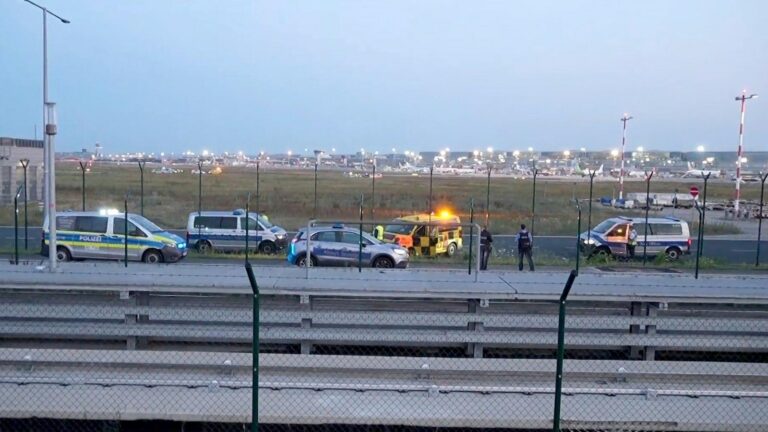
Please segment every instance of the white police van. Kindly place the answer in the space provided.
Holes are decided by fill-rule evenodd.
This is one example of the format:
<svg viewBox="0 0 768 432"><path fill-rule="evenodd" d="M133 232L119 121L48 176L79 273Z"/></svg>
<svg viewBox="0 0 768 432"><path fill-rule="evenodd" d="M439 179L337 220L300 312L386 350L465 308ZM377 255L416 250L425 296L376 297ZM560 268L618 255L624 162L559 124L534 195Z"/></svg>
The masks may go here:
<svg viewBox="0 0 768 432"><path fill-rule="evenodd" d="M126 239L128 247L128 260L141 261L148 263L173 262L179 261L187 255L187 244L182 238L159 227L149 220L138 214L128 213L128 219L126 224L125 214L115 209L97 211L81 212L58 212L56 218L57 261L69 261L75 259L104 259L119 260L124 259ZM49 241L48 220L45 218L41 252L44 257L48 255Z"/></svg>
<svg viewBox="0 0 768 432"><path fill-rule="evenodd" d="M189 214L187 228L187 243L191 246L195 246L200 252L205 253L213 251L244 251L246 246L246 221L245 210L238 209L233 211L211 211L193 212ZM249 249L255 249L264 254L272 254L284 248L288 241L286 232L283 228L271 224L264 215L250 212L248 220L249 236Z"/></svg>
<svg viewBox="0 0 768 432"><path fill-rule="evenodd" d="M642 255L645 241L646 218L615 217L605 220L590 230L580 234L579 243L582 250L598 256L615 256L624 257L628 256L628 248L629 234L634 227L637 234L635 256ZM663 254L671 260L678 260L681 255L690 253L691 244L690 231L687 222L671 217L664 217L660 218L648 218L648 224L646 252L648 256Z"/></svg>

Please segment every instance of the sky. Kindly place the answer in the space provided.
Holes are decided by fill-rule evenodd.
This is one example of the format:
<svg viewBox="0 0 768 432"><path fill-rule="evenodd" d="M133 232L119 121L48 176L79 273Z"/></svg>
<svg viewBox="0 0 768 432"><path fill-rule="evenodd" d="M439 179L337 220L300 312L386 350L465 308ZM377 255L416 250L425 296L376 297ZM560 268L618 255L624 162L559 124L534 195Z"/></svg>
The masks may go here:
<svg viewBox="0 0 768 432"><path fill-rule="evenodd" d="M768 33L763 26L768 15L768 2L760 0L735 2L695 0L623 1L549 1L351 0L347 1L163 0L38 0L71 23L66 25L48 18L50 100L57 103L59 121L58 150L72 151L102 143L106 152L263 151L275 153L318 149L337 152L460 149L524 150L611 149L620 147L622 113L629 112L628 150L642 145L645 149L692 151L701 144L709 151L737 151L740 104L733 99L744 89L765 97L747 102L745 150L768 150ZM42 12L22 0L0 0L0 136L32 138L42 122Z"/></svg>

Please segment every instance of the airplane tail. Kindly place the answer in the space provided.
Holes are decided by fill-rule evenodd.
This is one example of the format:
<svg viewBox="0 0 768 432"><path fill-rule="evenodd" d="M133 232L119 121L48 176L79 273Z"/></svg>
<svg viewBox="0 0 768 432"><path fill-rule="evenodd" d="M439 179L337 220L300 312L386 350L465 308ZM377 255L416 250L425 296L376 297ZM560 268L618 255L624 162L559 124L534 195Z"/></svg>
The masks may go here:
<svg viewBox="0 0 768 432"><path fill-rule="evenodd" d="M688 170L692 170L695 169L693 162L689 161L687 164L688 168Z"/></svg>

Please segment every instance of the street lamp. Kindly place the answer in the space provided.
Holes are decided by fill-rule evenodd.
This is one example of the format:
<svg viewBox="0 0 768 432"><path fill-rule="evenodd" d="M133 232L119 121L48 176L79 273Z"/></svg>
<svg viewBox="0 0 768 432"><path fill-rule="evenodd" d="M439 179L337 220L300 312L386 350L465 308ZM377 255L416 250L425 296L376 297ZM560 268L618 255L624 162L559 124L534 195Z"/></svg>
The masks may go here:
<svg viewBox="0 0 768 432"><path fill-rule="evenodd" d="M46 185L49 200L48 204L49 238L49 252L50 270L54 271L57 266L56 227L56 206L55 183L55 142L54 137L57 133L57 121L55 103L51 102L46 102L46 113L45 134L48 141L48 151L46 163L48 166L48 184Z"/></svg>
<svg viewBox="0 0 768 432"><path fill-rule="evenodd" d="M52 15L64 24L69 24L70 21L58 15L30 0L24 0L28 3L36 7L42 11L43 19L43 104L44 108L43 119L43 125L47 125L46 118L46 108L48 101L47 54L47 15ZM44 201L46 201L44 208L44 215L47 215L52 201L49 195L49 179L50 175L49 168L49 155L50 150L48 145L44 141L44 157L44 182L45 186ZM46 133L43 140L49 135ZM55 268L55 264L53 264L52 269ZM54 156L50 160L55 160Z"/></svg>
<svg viewBox="0 0 768 432"><path fill-rule="evenodd" d="M757 98L757 94L746 95L746 90L742 90L742 95L735 97L735 101L741 101L740 127L739 128L739 141L737 153L736 187L735 185L736 195L734 206L734 211L737 215L739 211L741 171L743 148L743 135L745 115L746 100Z"/></svg>
<svg viewBox="0 0 768 432"><path fill-rule="evenodd" d="M620 185L619 200L623 199L624 185L624 156L625 152L626 136L627 122L633 118L633 117L625 113L620 120L623 124L622 130L621 151L621 160L620 175L619 179Z"/></svg>

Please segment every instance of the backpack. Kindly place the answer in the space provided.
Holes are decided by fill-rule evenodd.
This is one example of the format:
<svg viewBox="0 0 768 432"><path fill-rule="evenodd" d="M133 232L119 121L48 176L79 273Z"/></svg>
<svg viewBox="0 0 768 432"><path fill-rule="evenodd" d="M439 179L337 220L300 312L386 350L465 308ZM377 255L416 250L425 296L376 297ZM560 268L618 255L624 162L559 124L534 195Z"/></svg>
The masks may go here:
<svg viewBox="0 0 768 432"><path fill-rule="evenodd" d="M518 243L518 247L521 249L529 249L531 245L530 236L528 232L520 232L519 235Z"/></svg>

